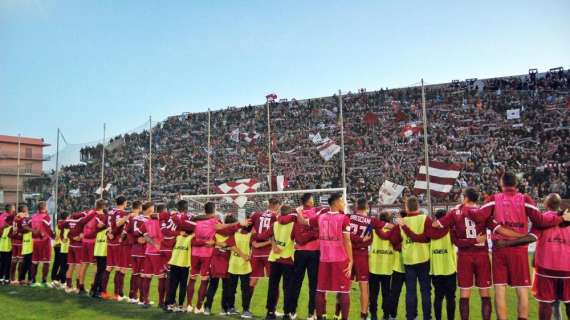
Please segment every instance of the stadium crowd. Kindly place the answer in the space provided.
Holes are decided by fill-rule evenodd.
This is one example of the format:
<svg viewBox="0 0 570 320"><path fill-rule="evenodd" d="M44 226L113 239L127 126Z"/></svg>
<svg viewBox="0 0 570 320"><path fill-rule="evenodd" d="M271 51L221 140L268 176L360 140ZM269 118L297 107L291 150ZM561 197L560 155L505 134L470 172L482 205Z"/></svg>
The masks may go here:
<svg viewBox="0 0 570 320"><path fill-rule="evenodd" d="M439 202L452 202L458 199L460 188L468 185L477 187L489 194L496 191L497 176L506 169L517 171L527 192L537 198L556 191L566 199L570 196L568 174L570 155L570 146L568 142L570 101L569 88L570 72L559 69L542 74L532 72L528 75L480 80L473 79L426 87L426 103L429 126L430 159L465 164L457 184L447 197L435 199ZM210 152L211 162L211 191L220 183L248 178L263 182L260 191L268 191L267 124L266 106L231 107L211 113L211 152L208 151L208 113L185 114L171 117L153 127L152 150L153 200L172 202L181 194L206 194L207 158ZM422 130L406 135L402 131L408 126L421 128L421 89L415 87L368 92L364 89L343 95L345 146L348 195L353 199L362 194L376 201L380 187L386 179L405 186L404 196L410 193L423 155ZM272 164L272 175L283 175L289 179L289 189L310 189L342 186L340 152L327 162L320 155L308 134L319 134L340 144L338 96L301 100L282 100L270 103ZM105 184L111 183L111 189L104 194L109 200L119 189L130 197L145 198L147 193L149 130L115 137L106 147ZM59 195L61 208L70 211L83 209L99 197L95 193L100 184L101 154L102 146L84 148L81 152L83 163L62 168ZM520 110L520 118L507 119L507 110Z"/></svg>

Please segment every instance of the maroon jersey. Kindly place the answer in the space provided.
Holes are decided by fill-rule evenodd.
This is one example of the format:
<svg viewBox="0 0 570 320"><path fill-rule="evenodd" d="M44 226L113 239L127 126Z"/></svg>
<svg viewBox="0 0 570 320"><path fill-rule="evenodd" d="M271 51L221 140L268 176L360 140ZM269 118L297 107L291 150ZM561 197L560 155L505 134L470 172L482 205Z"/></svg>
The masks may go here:
<svg viewBox="0 0 570 320"><path fill-rule="evenodd" d="M62 229L70 229L69 233L67 235L68 240L69 238L70 247L82 247L82 243L81 239L76 240L78 236L82 233L82 228L78 228L78 224L81 219L86 216L86 212L76 212L71 215L66 219L64 221L62 225Z"/></svg>
<svg viewBox="0 0 570 320"><path fill-rule="evenodd" d="M257 212L253 214L250 218L252 222L255 235L252 237L253 241L262 242L269 240L272 235L273 229L273 223L277 220L276 214L268 210L264 212ZM270 253L271 249L271 244L258 248L252 247L252 257L268 257Z"/></svg>
<svg viewBox="0 0 570 320"><path fill-rule="evenodd" d="M176 214L178 218L179 219L183 221L191 221L193 217L197 216L196 215L189 212L180 212Z"/></svg>
<svg viewBox="0 0 570 320"><path fill-rule="evenodd" d="M368 255L368 246L371 244L372 240L371 232L374 230L381 230L385 223L375 218L355 213L349 215L350 223L350 232L353 254ZM368 239L364 239L368 237Z"/></svg>
<svg viewBox="0 0 570 320"><path fill-rule="evenodd" d="M438 220L439 224L445 228L450 227L452 232L453 243L458 247L458 252L488 252L488 246L486 242L479 244L476 239L478 235L485 234L488 226L491 227L490 220L486 221L474 221L468 217L470 212L478 210L478 207L472 207L461 204L451 209L445 216L444 216Z"/></svg>
<svg viewBox="0 0 570 320"><path fill-rule="evenodd" d="M16 241L17 242L21 242L24 233L30 232L32 231L27 230L27 228L31 228L31 218L27 217L20 217L16 216L13 221L12 239Z"/></svg>
<svg viewBox="0 0 570 320"><path fill-rule="evenodd" d="M132 246L131 247L131 256L136 257L145 257L145 251L146 245L138 243L137 239L143 236L143 232L142 230L144 225L147 220L147 218L141 215L129 218L127 229L127 237Z"/></svg>
<svg viewBox="0 0 570 320"><path fill-rule="evenodd" d="M107 224L110 228L109 236L112 235L112 238L108 236L107 243L110 246L116 246L122 243L128 241L123 235L126 223L119 226L118 224L119 220L124 219L128 214L124 211L120 209L115 208L110 211L107 217Z"/></svg>
<svg viewBox="0 0 570 320"><path fill-rule="evenodd" d="M173 248L176 242L176 237L179 233L178 227L176 221L176 217L177 213L173 212L171 213L167 211L159 213L159 219L160 227L162 235L162 239L160 243L160 251L172 251Z"/></svg>

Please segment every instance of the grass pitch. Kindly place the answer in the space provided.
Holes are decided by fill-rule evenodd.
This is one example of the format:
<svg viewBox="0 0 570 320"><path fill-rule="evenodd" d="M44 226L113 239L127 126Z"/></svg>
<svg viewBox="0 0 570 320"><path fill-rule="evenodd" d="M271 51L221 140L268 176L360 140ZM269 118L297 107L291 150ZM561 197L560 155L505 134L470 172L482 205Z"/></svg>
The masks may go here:
<svg viewBox="0 0 570 320"><path fill-rule="evenodd" d="M216 315L220 312L220 305L221 285L215 298L211 317L182 313L165 313L154 306L148 309L126 303L96 300L86 296L79 296L72 294L67 294L60 290L45 288L2 286L0 290L0 305L3 306L2 319L56 319L60 320L69 319L159 319L227 319L229 318ZM251 305L251 310L256 319L262 319L265 315L265 310L267 287L267 280L261 280L256 288ZM305 319L307 315L308 293L307 282L305 280L299 301L298 318ZM351 310L350 319L359 319L358 287L354 283L351 296ZM471 301L471 319L480 319L480 303L478 294L474 289ZM508 297L509 319L516 318L516 296L514 290L509 289ZM405 288L400 298L398 319L405 319ZM537 319L537 303L531 296L529 319ZM329 294L327 301L327 310L330 315L334 311L334 296ZM151 291L151 300L157 302L157 280L153 279ZM238 285L238 292L236 298L236 308L241 311L241 301ZM87 283L89 288L95 267L90 267ZM112 291L113 282L111 277L108 290ZM125 278L127 290L129 277ZM282 300L277 309L282 310ZM459 318L457 306L457 314L455 318ZM419 309L421 304L417 303Z"/></svg>

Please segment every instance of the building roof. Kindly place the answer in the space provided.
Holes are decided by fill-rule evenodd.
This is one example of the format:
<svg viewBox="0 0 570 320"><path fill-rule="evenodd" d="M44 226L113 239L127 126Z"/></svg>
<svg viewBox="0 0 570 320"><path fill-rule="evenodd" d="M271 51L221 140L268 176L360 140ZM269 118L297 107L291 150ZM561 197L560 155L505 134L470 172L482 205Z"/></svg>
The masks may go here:
<svg viewBox="0 0 570 320"><path fill-rule="evenodd" d="M43 147L50 146L50 144L45 143L43 138L42 138L20 137L20 143L23 145L27 145L38 146ZM18 142L18 136L17 136L0 135L0 144L4 143L7 144L17 144Z"/></svg>

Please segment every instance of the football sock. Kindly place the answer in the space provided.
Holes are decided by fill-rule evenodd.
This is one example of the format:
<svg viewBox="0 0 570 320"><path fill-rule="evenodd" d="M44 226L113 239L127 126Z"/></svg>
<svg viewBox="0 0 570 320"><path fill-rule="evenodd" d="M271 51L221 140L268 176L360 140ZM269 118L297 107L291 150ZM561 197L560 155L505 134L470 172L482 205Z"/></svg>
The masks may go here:
<svg viewBox="0 0 570 320"><path fill-rule="evenodd" d="M42 266L42 282L46 283L45 282L47 281L47 277L49 273L49 267L50 267L49 263L43 263Z"/></svg>
<svg viewBox="0 0 570 320"><path fill-rule="evenodd" d="M350 298L349 293L340 293L339 296L341 311L342 319L344 320L348 320L350 305Z"/></svg>
<svg viewBox="0 0 570 320"><path fill-rule="evenodd" d="M489 297L482 297L481 299L482 315L482 319L485 320L491 320L492 311L492 307L491 298ZM467 309L469 308L469 304L467 304Z"/></svg>
<svg viewBox="0 0 570 320"><path fill-rule="evenodd" d="M159 301L159 305L163 305L164 304L165 292L165 278L159 278L158 281L158 287Z"/></svg>
<svg viewBox="0 0 570 320"><path fill-rule="evenodd" d="M324 292L317 292L316 295L316 313L318 318L321 319L323 318L321 317L325 314L326 306L326 297Z"/></svg>
<svg viewBox="0 0 570 320"><path fill-rule="evenodd" d="M201 280L201 282L199 290L197 305L198 308L201 308L204 297L206 296L208 284L209 280Z"/></svg>
<svg viewBox="0 0 570 320"><path fill-rule="evenodd" d="M106 270L103 273L101 281L101 289L102 293L106 293L107 291L108 282L110 274L110 272Z"/></svg>
<svg viewBox="0 0 570 320"><path fill-rule="evenodd" d="M187 303L190 307L192 305L192 301L194 293L194 288L196 280L194 279L190 279L188 284L187 291Z"/></svg>

